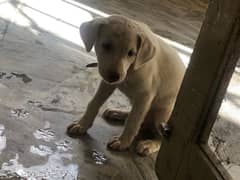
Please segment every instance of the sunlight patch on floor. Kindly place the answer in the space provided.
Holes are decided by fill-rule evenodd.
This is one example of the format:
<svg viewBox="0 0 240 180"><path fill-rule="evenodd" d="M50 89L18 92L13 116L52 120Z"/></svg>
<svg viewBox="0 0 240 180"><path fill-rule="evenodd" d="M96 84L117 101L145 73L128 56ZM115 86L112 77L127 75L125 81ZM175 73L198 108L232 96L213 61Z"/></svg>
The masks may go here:
<svg viewBox="0 0 240 180"><path fill-rule="evenodd" d="M0 5L0 17L1 17L10 21L14 18L14 23L21 26L28 27L33 33L37 35L39 28L54 34L55 35L62 38L81 46L82 47L84 46L79 34L79 27L83 22L91 20L95 17L106 17L110 15L95 9L87 6L78 2L69 0L50 0L52 1L44 0L39 1L29 0L20 0L18 1L8 1ZM186 67L189 61L189 57L192 52L192 49L181 44L165 38L159 37L165 41L178 50L180 56Z"/></svg>

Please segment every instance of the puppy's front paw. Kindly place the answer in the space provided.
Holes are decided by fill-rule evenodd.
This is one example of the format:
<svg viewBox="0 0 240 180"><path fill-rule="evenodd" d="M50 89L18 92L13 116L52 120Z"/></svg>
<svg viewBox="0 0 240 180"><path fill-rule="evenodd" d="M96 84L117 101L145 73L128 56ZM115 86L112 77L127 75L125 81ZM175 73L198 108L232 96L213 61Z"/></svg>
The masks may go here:
<svg viewBox="0 0 240 180"><path fill-rule="evenodd" d="M128 149L130 145L129 143L122 140L121 139L120 137L113 137L113 138L109 143L108 141L107 147L112 150L119 151L124 151Z"/></svg>
<svg viewBox="0 0 240 180"><path fill-rule="evenodd" d="M67 133L70 137L74 137L79 136L86 134L86 133L88 129L89 128L82 126L79 122L75 122L71 124L67 127Z"/></svg>

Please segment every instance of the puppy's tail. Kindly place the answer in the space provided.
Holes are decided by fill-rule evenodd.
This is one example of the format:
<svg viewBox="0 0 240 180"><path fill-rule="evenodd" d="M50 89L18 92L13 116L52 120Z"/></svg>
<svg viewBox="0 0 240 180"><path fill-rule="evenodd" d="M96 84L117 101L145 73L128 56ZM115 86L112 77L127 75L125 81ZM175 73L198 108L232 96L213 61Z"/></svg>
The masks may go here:
<svg viewBox="0 0 240 180"><path fill-rule="evenodd" d="M89 68L93 67L97 67L98 65L98 63L90 63L86 65L87 68L91 67Z"/></svg>

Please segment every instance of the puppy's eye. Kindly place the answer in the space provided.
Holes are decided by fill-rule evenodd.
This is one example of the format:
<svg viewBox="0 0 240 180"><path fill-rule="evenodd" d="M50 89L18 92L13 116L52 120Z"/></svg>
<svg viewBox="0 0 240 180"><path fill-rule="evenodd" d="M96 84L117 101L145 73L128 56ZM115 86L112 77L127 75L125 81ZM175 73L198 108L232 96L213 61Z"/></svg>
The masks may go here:
<svg viewBox="0 0 240 180"><path fill-rule="evenodd" d="M102 43L102 48L107 51L108 51L112 50L113 47L111 43L104 42L106 43Z"/></svg>
<svg viewBox="0 0 240 180"><path fill-rule="evenodd" d="M133 49L132 49L128 51L128 57L131 57L135 55L135 53Z"/></svg>

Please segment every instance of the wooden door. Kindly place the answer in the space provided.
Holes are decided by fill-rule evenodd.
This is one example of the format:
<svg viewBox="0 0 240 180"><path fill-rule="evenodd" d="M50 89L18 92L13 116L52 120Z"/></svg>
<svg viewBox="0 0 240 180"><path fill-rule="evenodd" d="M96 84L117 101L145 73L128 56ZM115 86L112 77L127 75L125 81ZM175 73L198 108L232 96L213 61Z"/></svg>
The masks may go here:
<svg viewBox="0 0 240 180"><path fill-rule="evenodd" d="M192 55L190 63L185 75L174 110L169 122L172 127L172 134L167 138L163 139L162 146L158 155L156 166L156 170L159 180L231 180L231 178L218 161L209 148L207 144L210 133L215 120L224 95L240 53L240 0L210 0L208 10Z"/></svg>

